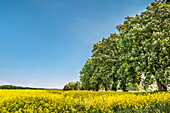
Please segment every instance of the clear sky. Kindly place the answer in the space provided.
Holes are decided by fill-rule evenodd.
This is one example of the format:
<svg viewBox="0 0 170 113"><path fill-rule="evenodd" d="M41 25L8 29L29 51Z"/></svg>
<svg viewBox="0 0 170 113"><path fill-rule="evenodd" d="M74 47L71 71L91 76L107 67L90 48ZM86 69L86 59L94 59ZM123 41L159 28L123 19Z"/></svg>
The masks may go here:
<svg viewBox="0 0 170 113"><path fill-rule="evenodd" d="M34 87L55 88L63 88L64 85L71 81L75 82L79 80L79 73L88 58L90 58L93 45L104 37L108 37L111 33L118 32L116 29L116 25L122 24L126 16L134 16L146 10L146 7L150 5L154 0L0 0L0 85L4 85L8 84L26 86Z"/></svg>

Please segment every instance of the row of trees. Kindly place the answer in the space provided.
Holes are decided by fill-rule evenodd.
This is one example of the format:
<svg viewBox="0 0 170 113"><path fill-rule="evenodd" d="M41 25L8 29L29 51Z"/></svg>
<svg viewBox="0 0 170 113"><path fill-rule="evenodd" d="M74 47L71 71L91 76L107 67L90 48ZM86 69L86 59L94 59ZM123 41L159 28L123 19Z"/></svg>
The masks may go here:
<svg viewBox="0 0 170 113"><path fill-rule="evenodd" d="M38 88L25 87L19 86L7 85L2 85L1 87L0 85L0 89L32 89L36 90L34 89L40 90L41 89L41 90L45 88Z"/></svg>
<svg viewBox="0 0 170 113"><path fill-rule="evenodd" d="M87 60L83 68L80 73L81 74L80 79L83 89L90 90L99 90L101 85L104 86L105 90L109 90L108 89L116 91L118 87L124 91L128 90L128 86L138 87L136 86L142 85L146 89L156 81L158 87L158 91L167 90L167 87L170 83L170 39L169 41L170 35L170 4L163 1L156 1L146 8L147 10L139 15L134 16L136 17L125 17L126 21L122 24L117 26L118 33L110 34L110 37L104 38L93 46L92 54L91 58Z"/></svg>

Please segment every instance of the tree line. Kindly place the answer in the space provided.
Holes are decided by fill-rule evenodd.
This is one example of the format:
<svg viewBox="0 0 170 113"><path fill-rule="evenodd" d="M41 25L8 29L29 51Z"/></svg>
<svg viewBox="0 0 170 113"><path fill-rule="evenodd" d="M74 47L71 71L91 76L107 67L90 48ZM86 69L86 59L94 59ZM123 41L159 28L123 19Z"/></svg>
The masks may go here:
<svg viewBox="0 0 170 113"><path fill-rule="evenodd" d="M6 85L2 85L1 87L0 85L0 89L26 89L39 90L60 90L62 89L49 88L38 88L26 87L20 86Z"/></svg>
<svg viewBox="0 0 170 113"><path fill-rule="evenodd" d="M117 25L117 29L120 33L113 33L107 38L104 37L100 42L93 44L92 54L91 58L88 59L80 72L81 76L80 75L80 80L82 85L82 89L89 90L94 90L98 91L102 86L106 90L112 90L116 91L119 88L123 90L123 91L127 91L129 86L138 87L141 85L146 91L149 86L155 82L157 83L158 89L160 91L167 90L168 85L170 85L170 39L169 41L170 35L170 4L167 0L167 3L163 1L156 1L150 4L152 5L146 8L147 10L139 15L132 17L127 16L123 24Z"/></svg>
<svg viewBox="0 0 170 113"><path fill-rule="evenodd" d="M0 85L0 89L44 89L42 88L37 88L25 87L19 86L7 85L2 85L1 87Z"/></svg>

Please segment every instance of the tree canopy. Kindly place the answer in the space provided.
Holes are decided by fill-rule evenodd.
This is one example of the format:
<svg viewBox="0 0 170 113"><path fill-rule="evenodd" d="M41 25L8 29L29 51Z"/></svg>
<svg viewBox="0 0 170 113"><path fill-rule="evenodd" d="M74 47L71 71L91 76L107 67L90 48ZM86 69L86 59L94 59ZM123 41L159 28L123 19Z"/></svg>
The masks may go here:
<svg viewBox="0 0 170 113"><path fill-rule="evenodd" d="M170 4L163 1L156 1L146 8L147 10L139 15L137 15L134 17L126 17L124 23L117 26L119 34L115 33L110 35L110 37L106 38L99 42L94 44L92 52L93 53L90 59L86 63L80 73L81 75L80 79L85 88L88 89L99 90L101 83L105 88L105 90L111 89L116 91L118 87L125 91L127 90L129 86L133 86L134 84L138 85L142 84L145 89L156 81L158 86L158 91L167 90L167 87L170 83L170 43L169 39L170 33Z"/></svg>
<svg viewBox="0 0 170 113"><path fill-rule="evenodd" d="M78 81L76 82L70 82L64 86L63 90L79 90L80 88L80 82Z"/></svg>

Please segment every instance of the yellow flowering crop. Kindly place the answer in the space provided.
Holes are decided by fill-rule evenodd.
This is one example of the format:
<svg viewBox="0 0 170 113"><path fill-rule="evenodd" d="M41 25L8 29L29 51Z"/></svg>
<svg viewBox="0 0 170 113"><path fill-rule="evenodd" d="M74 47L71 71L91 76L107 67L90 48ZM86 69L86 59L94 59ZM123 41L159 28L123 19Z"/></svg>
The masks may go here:
<svg viewBox="0 0 170 113"><path fill-rule="evenodd" d="M125 92L103 91L98 92L92 91L65 91L45 90L0 90L0 113L9 113L7 112L17 113L62 113L93 112L98 112L102 113L104 112L108 113L119 112L135 112L139 113L144 112L142 113L153 112L158 112L156 113L166 112L170 111L170 93L168 92L159 92L151 94L149 93L143 93Z"/></svg>

